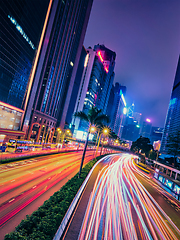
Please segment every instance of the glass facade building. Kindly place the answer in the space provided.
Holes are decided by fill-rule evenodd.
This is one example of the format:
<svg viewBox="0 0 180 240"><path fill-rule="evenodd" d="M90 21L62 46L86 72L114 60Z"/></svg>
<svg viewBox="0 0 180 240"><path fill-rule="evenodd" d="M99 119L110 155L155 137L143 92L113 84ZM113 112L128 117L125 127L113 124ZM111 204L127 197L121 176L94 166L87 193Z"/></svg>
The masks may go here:
<svg viewBox="0 0 180 240"><path fill-rule="evenodd" d="M37 50L46 14L50 0L1 0L0 3L0 144L9 140L7 139L13 138L24 137L24 133L21 129L21 124L24 112L24 105L28 88L31 71Z"/></svg>
<svg viewBox="0 0 180 240"><path fill-rule="evenodd" d="M30 81L32 85L28 99L23 126L24 131L28 133L26 138L33 138L37 141L52 141L52 140L56 127L64 127L66 117L70 101L70 97L73 89L76 74L83 44L85 34L93 0L75 0L73 1L69 0L51 0L49 6L48 11L44 25L44 29L39 46L37 58L34 64Z"/></svg>
<svg viewBox="0 0 180 240"><path fill-rule="evenodd" d="M107 48L103 45L94 45L94 49L90 48L86 49L88 54L84 66L84 71L81 80L81 86L80 86L75 108L75 112L80 111L84 111L82 112L88 113L89 109L93 106L97 107L97 109L102 109L102 113L106 115L106 111L111 90L114 78L114 69L115 63L116 53ZM75 130L80 129L79 130L83 131L87 129L87 123L83 121L79 121L78 119L74 119L72 125L75 125Z"/></svg>
<svg viewBox="0 0 180 240"><path fill-rule="evenodd" d="M126 102L123 102L122 97L122 93L124 97L126 93L126 88L125 86L121 86L117 81L115 84L115 87L113 84L111 91L111 98L109 98L107 110L107 115L110 116L111 121L110 123L110 127L120 138L122 124L124 116L123 111L124 107L126 107ZM125 98L124 99L125 101Z"/></svg>
<svg viewBox="0 0 180 240"><path fill-rule="evenodd" d="M170 100L167 114L165 123L164 130L162 138L160 152L165 153L167 153L166 142L167 144L168 135L171 134L171 135L175 133L180 130L180 56L179 58L176 73Z"/></svg>
<svg viewBox="0 0 180 240"><path fill-rule="evenodd" d="M0 7L0 53L0 101L4 102L16 107L23 109L23 103L30 73L33 61L38 44L47 10L49 0L31 0L10 0L12 1L5 0L1 0Z"/></svg>

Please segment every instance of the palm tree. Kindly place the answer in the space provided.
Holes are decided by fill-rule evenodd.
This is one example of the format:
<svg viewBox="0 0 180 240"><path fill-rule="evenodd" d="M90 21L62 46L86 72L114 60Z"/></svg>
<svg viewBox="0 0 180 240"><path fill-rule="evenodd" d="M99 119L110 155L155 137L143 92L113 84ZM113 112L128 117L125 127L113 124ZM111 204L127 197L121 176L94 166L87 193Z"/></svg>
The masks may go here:
<svg viewBox="0 0 180 240"><path fill-rule="evenodd" d="M92 126L95 126L105 121L105 122L109 122L109 117L107 115L103 114L102 115L102 110L98 110L96 107L92 106L89 110L88 114L87 114L82 111L77 112L73 115L76 117L80 118L80 119L85 121L88 122L88 132L84 148L81 163L79 173L79 178L81 173L81 172L85 155L88 142L89 135Z"/></svg>

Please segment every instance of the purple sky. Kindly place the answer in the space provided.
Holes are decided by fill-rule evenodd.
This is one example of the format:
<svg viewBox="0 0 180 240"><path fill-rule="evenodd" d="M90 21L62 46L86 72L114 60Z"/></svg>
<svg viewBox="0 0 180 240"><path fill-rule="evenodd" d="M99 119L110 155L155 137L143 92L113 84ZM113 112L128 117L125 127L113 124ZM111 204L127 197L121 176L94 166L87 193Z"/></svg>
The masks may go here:
<svg viewBox="0 0 180 240"><path fill-rule="evenodd" d="M135 104L135 111L143 113L144 118L151 118L153 126L163 127L165 120L176 70L178 58L180 53L180 0L94 0L84 44L85 47L93 46L96 44L103 44L108 48L116 52L115 81L127 87L126 100L128 105Z"/></svg>

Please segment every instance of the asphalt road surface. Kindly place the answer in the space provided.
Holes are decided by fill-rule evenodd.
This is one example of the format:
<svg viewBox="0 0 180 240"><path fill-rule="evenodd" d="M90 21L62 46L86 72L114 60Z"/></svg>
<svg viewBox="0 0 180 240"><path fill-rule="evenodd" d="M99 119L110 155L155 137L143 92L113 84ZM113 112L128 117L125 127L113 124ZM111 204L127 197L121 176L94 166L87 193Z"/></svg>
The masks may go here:
<svg viewBox="0 0 180 240"><path fill-rule="evenodd" d="M64 153L52 155L43 156L12 163L0 165L0 239L4 239L5 234L14 231L15 227L25 218L27 214L30 214L34 211L38 209L38 207L42 205L44 201L48 199L53 193L57 191L71 178L78 172L82 155L82 152L72 152L68 153ZM94 155L94 151L87 151L84 163L85 164L91 160Z"/></svg>
<svg viewBox="0 0 180 240"><path fill-rule="evenodd" d="M89 181L70 222L62 239L68 240L77 239L81 240L92 239L97 240L108 239L126 239L124 240L145 239L167 239L176 240L180 239L180 209L176 203L178 202L167 194L168 193L152 180L148 173L141 171L134 163L130 154L119 154L109 156L97 166Z"/></svg>

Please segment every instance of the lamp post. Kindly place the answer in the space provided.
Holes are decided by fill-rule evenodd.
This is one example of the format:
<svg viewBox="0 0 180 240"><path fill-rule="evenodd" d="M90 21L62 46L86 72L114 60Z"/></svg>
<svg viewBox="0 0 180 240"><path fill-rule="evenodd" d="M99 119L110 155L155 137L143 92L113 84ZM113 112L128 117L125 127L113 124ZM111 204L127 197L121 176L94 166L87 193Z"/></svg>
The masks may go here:
<svg viewBox="0 0 180 240"><path fill-rule="evenodd" d="M81 162L79 173L79 179L80 177L80 176L82 168L85 155L87 146L88 145L88 141L89 135L91 132L95 132L96 131L96 127L91 125L90 126L88 130L86 141L84 147L83 153L82 157Z"/></svg>
<svg viewBox="0 0 180 240"><path fill-rule="evenodd" d="M109 134L109 129L107 128L103 128L102 131L101 135L100 133L98 144L96 150L95 157L96 159L96 157L100 143L101 138L102 134L107 135ZM102 148L101 149L102 151Z"/></svg>

